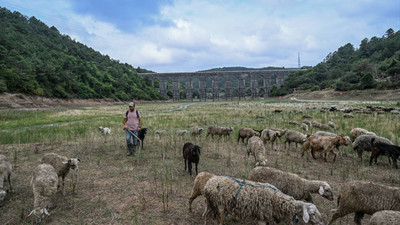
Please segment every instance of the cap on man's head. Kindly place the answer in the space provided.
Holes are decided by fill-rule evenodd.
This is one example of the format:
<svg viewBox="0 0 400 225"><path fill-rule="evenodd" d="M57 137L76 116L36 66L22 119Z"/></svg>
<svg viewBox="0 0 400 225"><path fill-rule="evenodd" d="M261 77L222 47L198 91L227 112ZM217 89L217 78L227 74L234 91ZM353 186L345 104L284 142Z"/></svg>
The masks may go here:
<svg viewBox="0 0 400 225"><path fill-rule="evenodd" d="M131 106L135 106L135 103L134 102L130 102L129 104L130 108Z"/></svg>

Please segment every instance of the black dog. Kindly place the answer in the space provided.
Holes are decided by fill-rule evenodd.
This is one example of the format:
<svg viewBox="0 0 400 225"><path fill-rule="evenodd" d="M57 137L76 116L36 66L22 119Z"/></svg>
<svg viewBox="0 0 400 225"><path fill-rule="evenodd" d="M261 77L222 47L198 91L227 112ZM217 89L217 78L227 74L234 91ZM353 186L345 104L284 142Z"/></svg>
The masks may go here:
<svg viewBox="0 0 400 225"><path fill-rule="evenodd" d="M143 143L145 136L147 132L147 128L141 128L139 132L138 133L138 138L140 139L140 143L139 144L141 143L141 148L143 151Z"/></svg>

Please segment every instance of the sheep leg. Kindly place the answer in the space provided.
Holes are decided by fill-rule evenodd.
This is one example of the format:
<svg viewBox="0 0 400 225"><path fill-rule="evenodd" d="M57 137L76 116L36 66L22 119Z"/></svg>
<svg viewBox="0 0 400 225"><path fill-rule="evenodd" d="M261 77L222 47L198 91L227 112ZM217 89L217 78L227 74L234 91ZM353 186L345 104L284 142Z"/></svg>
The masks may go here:
<svg viewBox="0 0 400 225"><path fill-rule="evenodd" d="M62 176L62 192L64 196L65 194L65 183L64 182L65 178L66 177Z"/></svg>
<svg viewBox="0 0 400 225"><path fill-rule="evenodd" d="M225 211L223 206L216 206L218 207L219 223L221 225L225 224L224 223L224 218L225 220L224 216L225 218L225 213L224 213Z"/></svg>
<svg viewBox="0 0 400 225"><path fill-rule="evenodd" d="M198 163L195 163L196 175L198 174Z"/></svg>
<svg viewBox="0 0 400 225"><path fill-rule="evenodd" d="M187 161L185 157L184 161L185 167L185 172L187 169Z"/></svg>
<svg viewBox="0 0 400 225"><path fill-rule="evenodd" d="M316 160L316 158L314 154L314 150L311 146L311 154L314 160Z"/></svg>
<svg viewBox="0 0 400 225"><path fill-rule="evenodd" d="M10 177L11 179L11 174L9 174L8 177L9 186L9 190L12 191L11 181Z"/></svg>
<svg viewBox="0 0 400 225"><path fill-rule="evenodd" d="M190 175L192 175L192 163L188 161L188 167Z"/></svg>
<svg viewBox="0 0 400 225"><path fill-rule="evenodd" d="M354 222L358 225L361 225L361 221L364 215L364 213L360 212L355 212Z"/></svg>
<svg viewBox="0 0 400 225"><path fill-rule="evenodd" d="M331 151L332 154L334 154L334 157L333 162L335 162L337 154L335 152Z"/></svg>

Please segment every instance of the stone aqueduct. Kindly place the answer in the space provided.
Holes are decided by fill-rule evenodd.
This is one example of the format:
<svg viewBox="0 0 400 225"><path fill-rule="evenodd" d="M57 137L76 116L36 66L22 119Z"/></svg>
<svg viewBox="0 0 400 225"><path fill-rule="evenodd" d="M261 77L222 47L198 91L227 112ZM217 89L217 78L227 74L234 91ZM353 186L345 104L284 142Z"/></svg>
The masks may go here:
<svg viewBox="0 0 400 225"><path fill-rule="evenodd" d="M268 97L273 86L279 87L283 85L285 79L290 72L298 71L295 69L284 69L280 70L263 70L241 71L217 72L202 72L180 73L141 73L139 74L149 81L154 88L156 79L159 83L159 87L155 87L163 96L167 97L168 92L172 93L173 100L178 102L181 98L181 92L185 93L187 101L193 101L193 93L197 92L200 101L206 101L207 97L207 94L212 95L212 100L217 101L221 98L227 100L232 100L234 96L242 99L246 99L246 92L251 99L256 99L260 97ZM167 82L172 83L172 87L168 90L167 86ZM194 87L193 83L197 80L198 82L198 87ZM180 83L184 83L184 89L180 89ZM211 79L211 85L206 86L206 83L210 83L208 79ZM224 93L222 97L219 94Z"/></svg>

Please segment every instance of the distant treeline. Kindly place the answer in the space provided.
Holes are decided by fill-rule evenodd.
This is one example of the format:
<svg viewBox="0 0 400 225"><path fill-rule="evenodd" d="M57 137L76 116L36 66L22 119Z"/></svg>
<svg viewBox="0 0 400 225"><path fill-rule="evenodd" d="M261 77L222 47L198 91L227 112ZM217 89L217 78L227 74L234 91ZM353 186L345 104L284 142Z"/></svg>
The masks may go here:
<svg viewBox="0 0 400 225"><path fill-rule="evenodd" d="M370 39L366 38L362 40L358 49L349 43L341 47L336 51L328 54L324 61L313 67L304 67L305 71L292 72L287 78L283 86L279 89L274 87L270 93L275 96L292 93L294 89L301 90L309 90L314 91L328 88L332 88L338 91L358 90L374 88L379 89L395 89L400 88L400 31L394 32L394 29L388 29L383 37L373 37Z"/></svg>
<svg viewBox="0 0 400 225"><path fill-rule="evenodd" d="M17 12L12 12L0 6L0 93L9 92L60 98L112 98L116 100L143 99L150 100L164 98L141 77L136 74L150 71L139 68L135 68L128 64L120 62L100 53L89 47L73 40L69 36L60 34L56 27L50 27L34 17L29 18Z"/></svg>

